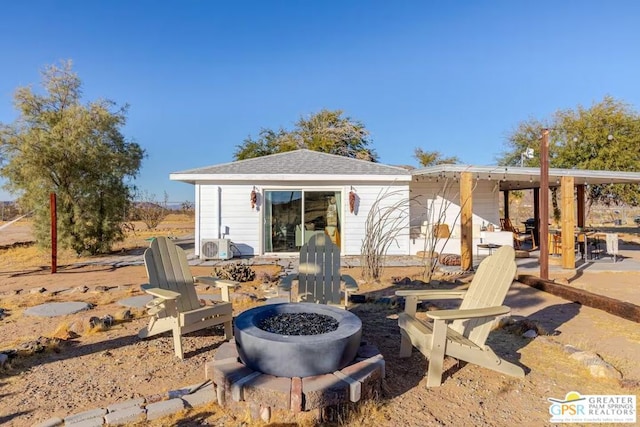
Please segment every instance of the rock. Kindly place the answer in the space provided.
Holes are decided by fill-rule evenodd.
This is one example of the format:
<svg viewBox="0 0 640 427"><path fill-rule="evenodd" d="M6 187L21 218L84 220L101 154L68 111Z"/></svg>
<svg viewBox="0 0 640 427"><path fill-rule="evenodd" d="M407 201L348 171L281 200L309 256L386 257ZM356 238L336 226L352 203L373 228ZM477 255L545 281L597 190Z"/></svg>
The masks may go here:
<svg viewBox="0 0 640 427"><path fill-rule="evenodd" d="M2 308L0 308L0 320L2 320L6 315L6 310Z"/></svg>
<svg viewBox="0 0 640 427"><path fill-rule="evenodd" d="M85 293L90 289L86 286L79 286L75 288L74 288L72 292Z"/></svg>
<svg viewBox="0 0 640 427"><path fill-rule="evenodd" d="M266 406L267 407L261 406L259 412L260 418L263 422L267 423L270 421L271 415L271 411L270 407Z"/></svg>
<svg viewBox="0 0 640 427"><path fill-rule="evenodd" d="M165 395L163 394L155 394L145 397L145 399L148 404L150 403L154 403L159 402L165 399Z"/></svg>
<svg viewBox="0 0 640 427"><path fill-rule="evenodd" d="M47 347L54 347L58 345L60 341L59 339L55 338L39 337L38 339L29 341L21 344L17 349L18 353L29 355L36 353L41 353L45 351Z"/></svg>
<svg viewBox="0 0 640 427"><path fill-rule="evenodd" d="M0 353L0 368L4 367L9 358L9 356L8 355L4 353Z"/></svg>
<svg viewBox="0 0 640 427"><path fill-rule="evenodd" d="M99 285L94 288L94 292L107 292L109 289L109 287L101 285Z"/></svg>
<svg viewBox="0 0 640 427"><path fill-rule="evenodd" d="M592 376L596 378L605 378L621 380L622 379L622 375L616 368L600 359L601 363L597 363L589 366L589 370Z"/></svg>
<svg viewBox="0 0 640 427"><path fill-rule="evenodd" d="M47 291L46 288L42 287L38 288L35 288L30 291L31 294L43 293Z"/></svg>
<svg viewBox="0 0 640 427"><path fill-rule="evenodd" d="M582 351L576 347L572 345L565 345L563 348L565 352L571 354Z"/></svg>
<svg viewBox="0 0 640 427"><path fill-rule="evenodd" d="M411 284L411 279L408 277L401 278L397 277L393 277L392 280L394 284L402 286L406 286L410 284Z"/></svg>
<svg viewBox="0 0 640 427"><path fill-rule="evenodd" d="M72 322L69 327L69 331L77 334L81 334L85 332L85 329L84 322L80 320L79 320Z"/></svg>
<svg viewBox="0 0 640 427"><path fill-rule="evenodd" d="M246 292L235 292L231 293L230 298L233 302L245 302L256 301L257 299L257 295L252 293Z"/></svg>
<svg viewBox="0 0 640 427"><path fill-rule="evenodd" d="M599 378L622 379L622 374L614 367L606 362L596 353L587 351L577 351L570 355L571 358L580 362L584 365L588 367L590 372L593 377Z"/></svg>
<svg viewBox="0 0 640 427"><path fill-rule="evenodd" d="M125 309L127 310L118 311L120 312L116 313L115 318L119 320L129 320L133 319L133 315L129 309Z"/></svg>
<svg viewBox="0 0 640 427"><path fill-rule="evenodd" d="M110 315L105 315L100 319L105 326L107 327L111 327L114 323L114 317Z"/></svg>
<svg viewBox="0 0 640 427"><path fill-rule="evenodd" d="M89 320L89 327L92 329L103 329L105 326L100 318L96 317L97 316L92 316Z"/></svg>
<svg viewBox="0 0 640 427"><path fill-rule="evenodd" d="M532 339L538 336L538 334L535 330L531 329L528 330L522 334L523 337Z"/></svg>

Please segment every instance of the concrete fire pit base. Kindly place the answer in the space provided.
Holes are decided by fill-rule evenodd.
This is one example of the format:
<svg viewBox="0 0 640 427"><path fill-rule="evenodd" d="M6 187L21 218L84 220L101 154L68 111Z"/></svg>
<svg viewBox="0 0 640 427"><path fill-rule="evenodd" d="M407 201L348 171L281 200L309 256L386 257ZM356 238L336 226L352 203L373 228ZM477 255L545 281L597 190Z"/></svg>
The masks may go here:
<svg viewBox="0 0 640 427"><path fill-rule="evenodd" d="M272 410L288 410L294 413L336 405L342 403L357 402L378 397L381 391L381 386L385 373L385 361L376 346L361 343L354 361L342 369L328 374L299 378L277 377L250 369L241 362L234 339L220 346L211 362L206 364L206 378L213 381L217 401L220 406L241 409L249 408L253 416L268 422Z"/></svg>

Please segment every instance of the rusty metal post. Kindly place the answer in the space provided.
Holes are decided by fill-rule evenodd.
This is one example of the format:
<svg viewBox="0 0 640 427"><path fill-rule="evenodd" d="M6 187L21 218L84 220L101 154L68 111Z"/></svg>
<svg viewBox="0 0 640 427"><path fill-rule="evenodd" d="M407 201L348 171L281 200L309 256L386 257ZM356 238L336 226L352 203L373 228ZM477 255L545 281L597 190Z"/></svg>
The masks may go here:
<svg viewBox="0 0 640 427"><path fill-rule="evenodd" d="M56 194L51 192L50 197L51 225L51 274L57 273L57 209Z"/></svg>
<svg viewBox="0 0 640 427"><path fill-rule="evenodd" d="M540 190L539 197L540 201L539 230L540 232L539 239L540 257L539 255L540 271L540 277L548 281L549 275L549 254L548 247L549 225L549 139L549 129L543 129L540 151Z"/></svg>

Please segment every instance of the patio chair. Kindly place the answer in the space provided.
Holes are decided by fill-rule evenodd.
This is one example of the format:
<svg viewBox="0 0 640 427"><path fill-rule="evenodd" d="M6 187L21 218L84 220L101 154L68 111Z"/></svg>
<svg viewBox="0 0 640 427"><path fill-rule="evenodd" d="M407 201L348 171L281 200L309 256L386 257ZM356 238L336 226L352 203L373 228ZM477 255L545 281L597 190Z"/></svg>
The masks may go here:
<svg viewBox="0 0 640 427"><path fill-rule="evenodd" d="M532 245L532 249L535 249L535 241L533 235L533 230L523 232L518 228L514 226L509 218L500 218L500 221L502 230L512 232L513 236L514 248L519 249L521 248L523 243L530 241Z"/></svg>
<svg viewBox="0 0 640 427"><path fill-rule="evenodd" d="M606 250L606 254L612 256L614 264L617 260L618 254L618 245L619 241L618 238L618 234L614 233L606 233L605 236Z"/></svg>
<svg viewBox="0 0 640 427"><path fill-rule="evenodd" d="M348 307L350 293L357 290L357 283L350 275L340 275L340 249L324 234L317 234L312 236L306 244L302 246L299 256L299 264L298 273L286 276L280 282L278 289L289 292L289 301L294 282L298 283L298 301L312 302L326 304L341 305L341 294L344 293L344 309Z"/></svg>
<svg viewBox="0 0 640 427"><path fill-rule="evenodd" d="M176 356L182 359L183 355L181 336L187 333L207 328L215 325L224 324L225 339L229 339L233 336L232 323L232 306L229 299L229 288L234 288L238 283L209 276L195 277L191 275L186 256L183 250L166 237L157 237L151 242L150 247L144 252L144 260L149 282L140 286L143 290L155 298L146 305L148 313L151 317L148 326L139 331L139 338L145 338L169 331L173 331L174 347ZM196 294L194 283L200 283L221 288L221 301L211 305L202 305Z"/></svg>
<svg viewBox="0 0 640 427"><path fill-rule="evenodd" d="M449 356L512 376L524 377L524 370L520 367L504 360L494 353L485 343L490 332L497 318L510 313L510 308L502 304L515 276L516 271L515 252L513 248L505 245L483 260L467 290L413 290L397 291L395 295L405 297L405 311L399 315L398 323L401 330L401 338L400 357L409 357L414 346L428 358L427 387L440 386L442 380L444 356ZM425 316L433 321L428 323L415 317L419 301L462 298L460 309L428 311Z"/></svg>

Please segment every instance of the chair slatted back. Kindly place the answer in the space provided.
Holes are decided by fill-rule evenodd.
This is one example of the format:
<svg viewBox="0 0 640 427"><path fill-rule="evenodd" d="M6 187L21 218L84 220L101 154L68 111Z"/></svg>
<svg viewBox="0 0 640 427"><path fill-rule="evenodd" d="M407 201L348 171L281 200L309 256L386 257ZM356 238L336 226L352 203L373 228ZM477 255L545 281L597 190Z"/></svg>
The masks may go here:
<svg viewBox="0 0 640 427"><path fill-rule="evenodd" d="M520 233L520 232L512 223L510 218L503 218L505 219L501 219L501 228L505 231L510 231L514 233Z"/></svg>
<svg viewBox="0 0 640 427"><path fill-rule="evenodd" d="M145 250L144 257L145 265L150 284L156 287L177 292L181 294L176 303L178 311L184 312L196 309L201 306L196 294L193 279L184 250L176 245L166 237L157 237L151 243L149 248Z"/></svg>
<svg viewBox="0 0 640 427"><path fill-rule="evenodd" d="M300 249L300 257L298 277L299 279L299 295L309 294L312 296L306 298L310 301L325 304L327 303L340 304L340 249L324 234L317 234L312 236L306 244Z"/></svg>
<svg viewBox="0 0 640 427"><path fill-rule="evenodd" d="M615 261L618 254L618 247L619 245L618 234L614 233L606 233L605 238L606 248L606 252L614 257L614 261Z"/></svg>
<svg viewBox="0 0 640 427"><path fill-rule="evenodd" d="M483 260L474 276L461 304L459 309L475 309L502 305L509 289L514 280L517 268L515 260L515 249L510 246L502 246L491 255ZM484 345L493 325L493 319L480 318L465 320L454 320L450 327L480 346Z"/></svg>

